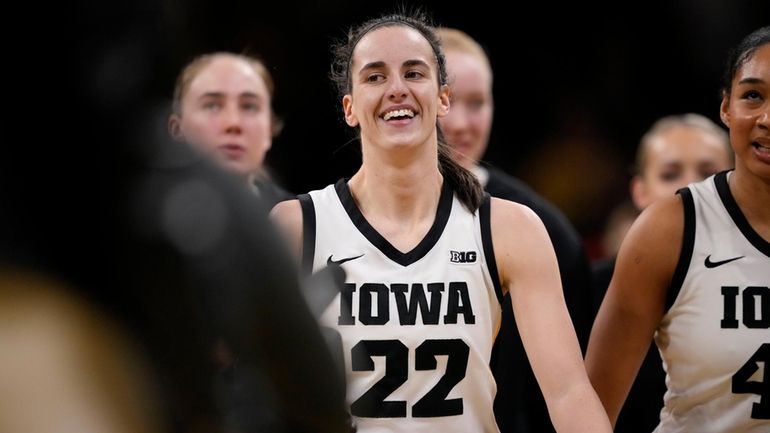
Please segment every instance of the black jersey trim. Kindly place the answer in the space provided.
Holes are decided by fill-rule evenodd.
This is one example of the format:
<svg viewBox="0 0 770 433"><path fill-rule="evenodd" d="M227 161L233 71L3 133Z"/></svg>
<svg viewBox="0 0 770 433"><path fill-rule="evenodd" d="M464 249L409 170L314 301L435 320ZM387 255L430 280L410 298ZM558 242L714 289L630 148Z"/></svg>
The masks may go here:
<svg viewBox="0 0 770 433"><path fill-rule="evenodd" d="M370 225L361 212L354 200L347 183L348 179L342 178L335 185L336 191L347 214L360 233L385 255L393 261L403 266L407 266L419 260L427 254L438 241L446 226L452 209L453 192L448 182L444 181L433 225L420 243L407 253L403 253L397 249Z"/></svg>
<svg viewBox="0 0 770 433"><path fill-rule="evenodd" d="M312 274L316 240L316 218L314 206L312 198L309 194L301 194L297 196L301 206L303 220L303 244L301 270L304 276L308 276Z"/></svg>
<svg viewBox="0 0 770 433"><path fill-rule="evenodd" d="M684 212L684 224L683 237L679 259L672 278L666 297L666 302L665 311L669 310L678 296L689 268L694 248L696 227L695 210L693 196L689 188L685 187L676 192L682 197Z"/></svg>
<svg viewBox="0 0 770 433"><path fill-rule="evenodd" d="M494 252L491 230L491 198L489 193L485 193L481 204L479 208L479 214L482 243L488 269L493 283L496 296L501 306L503 305L503 294L498 271L496 264L496 260Z"/></svg>
<svg viewBox="0 0 770 433"><path fill-rule="evenodd" d="M770 242L765 241L751 226L735 200L729 188L726 170L715 175L714 180L717 191L724 206L732 219L741 232L752 245L765 255L770 257Z"/></svg>

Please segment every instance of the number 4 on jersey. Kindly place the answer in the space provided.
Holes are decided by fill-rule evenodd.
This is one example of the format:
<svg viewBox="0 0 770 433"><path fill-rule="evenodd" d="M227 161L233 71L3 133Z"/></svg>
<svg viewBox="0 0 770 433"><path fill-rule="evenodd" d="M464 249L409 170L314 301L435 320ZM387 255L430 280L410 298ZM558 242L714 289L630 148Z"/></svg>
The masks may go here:
<svg viewBox="0 0 770 433"><path fill-rule="evenodd" d="M770 419L770 344L764 343L752 356L732 377L732 392L736 394L743 394L745 393L756 394L760 396L759 402L753 404L751 418L756 419ZM758 363L763 363L764 370L762 381L750 381L751 376L759 369Z"/></svg>

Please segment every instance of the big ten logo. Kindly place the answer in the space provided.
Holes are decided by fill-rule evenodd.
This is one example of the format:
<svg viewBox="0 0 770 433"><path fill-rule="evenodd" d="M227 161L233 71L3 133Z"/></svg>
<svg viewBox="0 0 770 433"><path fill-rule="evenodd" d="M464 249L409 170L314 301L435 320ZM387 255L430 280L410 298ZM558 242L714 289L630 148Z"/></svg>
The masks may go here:
<svg viewBox="0 0 770 433"><path fill-rule="evenodd" d="M473 251L458 251L450 250L450 261L453 263L475 263L477 259L477 252Z"/></svg>

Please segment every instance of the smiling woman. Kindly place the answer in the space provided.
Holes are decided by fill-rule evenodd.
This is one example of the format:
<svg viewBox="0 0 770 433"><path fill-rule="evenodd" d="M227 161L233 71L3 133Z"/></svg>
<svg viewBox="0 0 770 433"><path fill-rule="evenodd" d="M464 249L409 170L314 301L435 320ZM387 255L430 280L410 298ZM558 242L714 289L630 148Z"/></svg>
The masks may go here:
<svg viewBox="0 0 770 433"><path fill-rule="evenodd" d="M433 28L420 16L389 15L369 21L351 31L347 39L336 46L332 77L338 86L345 122L359 133L363 162L353 177L275 206L271 216L286 232L291 246L307 273L338 262L348 274L342 291L321 316L322 324L336 329L341 337L348 387L349 408L359 432L387 431L410 432L499 432L493 413L495 386L489 367L492 345L500 325L503 294L510 293L522 334L545 395L552 408L554 422L559 432L610 432L609 424L582 365L581 354L562 296L555 256L543 224L531 210L518 204L485 196L475 176L453 160L436 121L450 111L445 59Z"/></svg>

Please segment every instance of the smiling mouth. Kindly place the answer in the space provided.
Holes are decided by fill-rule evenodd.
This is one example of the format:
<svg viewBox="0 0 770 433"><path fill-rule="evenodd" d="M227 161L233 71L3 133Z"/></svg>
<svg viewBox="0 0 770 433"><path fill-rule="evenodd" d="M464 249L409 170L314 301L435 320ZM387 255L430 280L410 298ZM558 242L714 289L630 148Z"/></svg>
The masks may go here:
<svg viewBox="0 0 770 433"><path fill-rule="evenodd" d="M397 110L389 111L382 116L385 121L394 120L399 120L410 119L415 117L415 112L410 109L401 109Z"/></svg>

